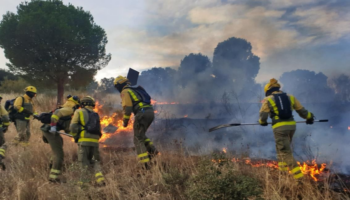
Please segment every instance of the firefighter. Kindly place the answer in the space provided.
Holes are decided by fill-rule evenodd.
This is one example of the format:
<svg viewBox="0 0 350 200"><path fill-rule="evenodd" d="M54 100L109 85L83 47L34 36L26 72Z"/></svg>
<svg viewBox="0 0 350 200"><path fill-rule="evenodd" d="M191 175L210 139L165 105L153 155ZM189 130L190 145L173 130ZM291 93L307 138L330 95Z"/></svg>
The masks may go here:
<svg viewBox="0 0 350 200"><path fill-rule="evenodd" d="M9 117L8 113L5 109L4 106L0 105L0 167L4 170L5 170L5 166L3 162L1 161L5 158L5 154L7 147L7 146L5 143L4 133L7 131L9 124ZM2 99L2 98L0 95L0 104Z"/></svg>
<svg viewBox="0 0 350 200"><path fill-rule="evenodd" d="M92 110L95 108L95 99L89 96L85 96L81 101L81 109L75 110L70 127L71 133L78 144L78 160L80 164L81 170L81 174L79 184L82 185L90 179L87 177L87 169L91 164L94 168L95 174L95 178L97 185L101 186L105 186L105 180L101 170L100 164L99 143L99 139L102 135L101 130L100 120L98 114Z"/></svg>
<svg viewBox="0 0 350 200"><path fill-rule="evenodd" d="M36 96L37 92L37 89L33 86L29 86L24 89L25 93L24 95L16 98L14 102L14 108L17 112L15 115L15 126L17 130L18 134L18 135L15 139L15 143L19 143L23 145L23 146L27 146L29 144L29 140L31 135L30 130L30 116L33 115L38 115L35 111L35 107L34 107L32 99Z"/></svg>
<svg viewBox="0 0 350 200"><path fill-rule="evenodd" d="M276 144L276 148L279 170L284 171L290 171L293 175L294 179L299 180L303 177L303 175L299 166L296 162L293 156L291 146L292 139L294 134L296 130L296 123L293 118L292 111L294 110L298 113L300 117L306 119L306 124L313 124L314 120L314 115L303 107L299 101L293 96L285 93L280 90L281 86L276 79L271 79L269 83L266 84L264 89L266 98L263 101L262 106L260 110L260 116L259 123L263 126L267 126L267 120L269 115L272 120L272 127L274 134Z"/></svg>
<svg viewBox="0 0 350 200"><path fill-rule="evenodd" d="M80 106L80 99L76 96L72 96L67 99L66 103L54 111L51 116L51 124L44 124L41 128L43 134L43 138L44 142L49 143L50 146L53 153L53 157L52 164L50 164L51 168L49 179L50 182L59 183L60 181L61 170L64 158L63 145L63 140L58 131L63 130L69 133L70 123L75 110Z"/></svg>
<svg viewBox="0 0 350 200"><path fill-rule="evenodd" d="M135 118L134 123L134 142L138 158L139 158L141 163L145 163L146 169L150 166L146 163L148 163L152 157L158 154L158 152L150 139L146 137L146 132L149 127L154 119L154 111L150 101L150 97L147 93L141 86L135 87L131 87L128 79L122 76L118 76L114 82L115 88L121 93L121 97L123 110L123 126L127 127L130 117L131 113L134 113Z"/></svg>

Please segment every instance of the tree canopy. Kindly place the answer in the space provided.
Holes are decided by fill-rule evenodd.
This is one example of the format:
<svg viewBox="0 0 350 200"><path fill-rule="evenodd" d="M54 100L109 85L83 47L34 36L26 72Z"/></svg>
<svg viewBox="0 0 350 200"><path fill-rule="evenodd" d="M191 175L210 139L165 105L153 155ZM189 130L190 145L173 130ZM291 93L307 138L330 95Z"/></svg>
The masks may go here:
<svg viewBox="0 0 350 200"><path fill-rule="evenodd" d="M37 0L33 0L30 2L21 3L18 7L17 14L8 12L4 15L0 25L0 47L4 49L5 55L10 61L8 65L10 70L24 75L29 79L44 83L56 85L58 93L58 103L61 103L63 97L64 85L72 79L91 79L85 84L91 83L92 76L96 71L107 65L111 58L111 54L106 54L105 47L107 43L107 39L105 31L95 23L91 14L85 11L80 7L76 7L70 4L65 6L61 0L49 0L45 1ZM83 72L88 72L89 76L85 76Z"/></svg>
<svg viewBox="0 0 350 200"><path fill-rule="evenodd" d="M286 72L281 76L280 81L283 85L282 90L285 92L293 94L298 99L303 102L328 102L334 100L334 91L328 86L327 79L329 78L322 73L315 73L314 71L304 70L294 70L296 71Z"/></svg>

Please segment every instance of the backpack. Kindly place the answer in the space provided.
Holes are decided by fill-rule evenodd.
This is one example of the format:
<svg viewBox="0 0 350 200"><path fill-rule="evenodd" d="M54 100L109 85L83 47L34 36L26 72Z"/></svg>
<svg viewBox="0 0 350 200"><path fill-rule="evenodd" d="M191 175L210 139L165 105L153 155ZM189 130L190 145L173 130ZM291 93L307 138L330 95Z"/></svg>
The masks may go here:
<svg viewBox="0 0 350 200"><path fill-rule="evenodd" d="M42 113L39 115L38 119L41 123L46 124L50 124L51 122L51 118L53 114L53 112L57 110L58 109L62 108L63 107L59 107L54 110L50 112ZM66 117L62 117L58 120L57 125L57 126L60 130L61 129L65 128L63 126L64 122L69 120L69 121L73 118L70 116L64 116ZM73 110L75 111L74 107Z"/></svg>
<svg viewBox="0 0 350 200"><path fill-rule="evenodd" d="M277 116L281 119L291 119L289 118L293 117L292 112L291 102L289 97L286 93L282 93L280 94L273 94L275 101L275 103L278 109L279 115Z"/></svg>
<svg viewBox="0 0 350 200"><path fill-rule="evenodd" d="M147 104L151 104L151 99L150 95L146 92L144 88L140 86L136 86L138 87L127 87L129 88L136 92L141 98L141 100L142 102Z"/></svg>
<svg viewBox="0 0 350 200"><path fill-rule="evenodd" d="M5 108L8 112L9 114L10 121L14 122L18 113L16 109L14 108L14 104L15 100L19 97L16 97L16 98L9 100L8 99L5 103ZM22 97L22 108L24 104L25 99L24 101L24 97Z"/></svg>
<svg viewBox="0 0 350 200"><path fill-rule="evenodd" d="M88 113L89 118L88 122L86 122L85 126L83 126L87 132L93 134L97 135L102 136L101 129L100 121L100 117L99 117L98 113L90 111L91 110L85 109Z"/></svg>

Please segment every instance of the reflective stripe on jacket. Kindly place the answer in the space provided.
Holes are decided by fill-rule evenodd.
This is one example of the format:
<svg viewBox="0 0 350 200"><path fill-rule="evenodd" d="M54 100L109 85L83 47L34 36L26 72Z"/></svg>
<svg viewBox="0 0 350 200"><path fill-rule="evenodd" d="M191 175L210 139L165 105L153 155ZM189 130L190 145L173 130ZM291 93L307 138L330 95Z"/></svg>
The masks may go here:
<svg viewBox="0 0 350 200"><path fill-rule="evenodd" d="M260 110L260 116L259 123L266 123L267 121L268 116L270 116L272 120L272 127L273 129L284 126L295 126L296 124L292 115L289 119L281 119L277 116L279 115L278 111L273 94L280 94L283 92L281 91L276 91L278 92L274 92L269 96L264 99L263 102L262 106ZM291 109L296 111L299 115L301 117L305 119L308 119L312 117L310 112L305 109L297 99L293 96L288 94L291 105Z"/></svg>
<svg viewBox="0 0 350 200"><path fill-rule="evenodd" d="M83 145L84 146L98 146L99 144L99 140L100 136L95 134L88 133L84 128L89 119L89 115L87 111L84 109L89 109L89 111L94 112L93 107L89 106L84 107L86 108L76 110L74 113L73 117L71 122L70 129L72 135L75 136L79 135L78 143Z"/></svg>

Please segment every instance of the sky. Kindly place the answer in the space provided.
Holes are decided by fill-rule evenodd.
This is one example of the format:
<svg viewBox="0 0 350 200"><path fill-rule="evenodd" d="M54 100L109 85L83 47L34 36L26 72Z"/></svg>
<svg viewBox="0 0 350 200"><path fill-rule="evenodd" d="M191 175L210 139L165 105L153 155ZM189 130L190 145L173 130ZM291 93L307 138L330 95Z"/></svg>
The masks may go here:
<svg viewBox="0 0 350 200"><path fill-rule="evenodd" d="M231 37L236 37L245 39L251 43L253 53L260 57L260 71L255 81L262 83L273 77L278 78L285 72L300 69L306 69L324 73L330 77L344 73L350 75L349 67L350 59L350 22L350 1L332 0L191 0L123 0L62 0L66 4L70 3L92 13L96 23L106 30L108 41L106 48L107 52L112 54L112 59L107 66L98 72L96 76L97 81L105 77L115 77L119 75L126 75L129 68L133 68L140 71L149 69L153 67L178 67L184 56L193 53L201 53L208 56L212 61L212 55L217 44ZM16 7L23 0L0 0L0 15L4 14L8 11L16 12ZM4 56L2 48L0 54L0 68L5 68L8 61Z"/></svg>

